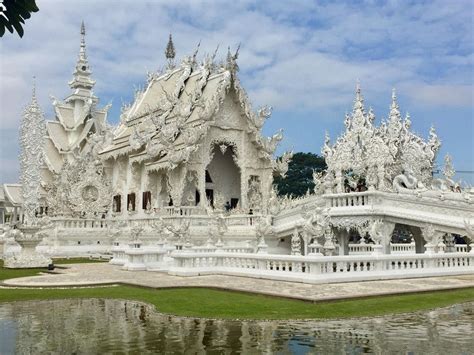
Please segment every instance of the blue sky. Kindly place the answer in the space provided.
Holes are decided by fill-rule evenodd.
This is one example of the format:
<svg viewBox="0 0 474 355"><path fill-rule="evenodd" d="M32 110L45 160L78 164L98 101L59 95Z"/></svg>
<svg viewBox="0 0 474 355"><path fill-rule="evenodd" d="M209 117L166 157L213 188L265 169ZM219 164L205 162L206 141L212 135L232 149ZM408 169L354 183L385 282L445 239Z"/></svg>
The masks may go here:
<svg viewBox="0 0 474 355"><path fill-rule="evenodd" d="M234 48L241 42L239 62L241 79L256 109L265 103L274 107L273 115L264 127L264 133L270 135L280 128L284 129L285 137L280 149L320 153L326 129L334 140L342 132L344 113L351 110L356 80L360 80L367 107L372 106L378 120L388 115L392 87L396 87L402 114L409 111L415 131L426 138L431 125L435 126L443 143L438 159L440 163L447 152L451 153L456 170L474 170L473 39L473 2L467 0L413 1L229 1L85 1L37 0L40 11L27 21L23 39L7 33L0 41L0 182L14 182L18 176L18 152L17 133L22 111L31 96L32 75L36 76L39 101L49 120L53 118L49 95L64 99L70 92L67 83L71 78L79 48L79 30L81 19L86 23L88 56L96 83L95 91L104 105L112 100L109 121L117 123L121 104L132 100L135 87L141 87L145 81L147 70L152 71L164 67L164 51L168 34L172 31L178 57L191 53L201 40L200 56L213 51L220 44L219 56L224 59L227 46Z"/></svg>

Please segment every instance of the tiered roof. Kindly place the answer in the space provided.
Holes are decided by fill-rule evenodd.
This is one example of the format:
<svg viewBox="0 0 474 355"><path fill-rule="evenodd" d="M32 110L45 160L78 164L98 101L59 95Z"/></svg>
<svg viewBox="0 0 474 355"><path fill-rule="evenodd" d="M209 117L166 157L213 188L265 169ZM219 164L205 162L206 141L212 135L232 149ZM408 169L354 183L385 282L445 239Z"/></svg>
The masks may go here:
<svg viewBox="0 0 474 355"><path fill-rule="evenodd" d="M47 168L54 173L59 173L66 156L73 153L74 151L81 150L87 141L89 136L95 133L100 133L105 129L107 112L110 106L108 105L99 109L97 107L98 99L94 94L92 90L95 82L91 77L91 72L86 53L85 34L85 27L83 22L81 28L81 41L79 54L72 80L69 84L73 92L63 102L53 97L52 102L56 117L56 121L47 121L47 135L44 146L45 154L45 160Z"/></svg>
<svg viewBox="0 0 474 355"><path fill-rule="evenodd" d="M236 59L238 52L233 55L229 52L226 63L214 64L214 56L207 56L201 64L196 63L197 50L193 56L186 56L180 66L174 69L174 64L168 63L168 69L163 73L150 75L146 88L138 92L132 105L123 107L120 124L116 131L112 144L101 152L102 159L115 158L121 155L129 155L132 161L146 161L147 170L158 170L162 168L173 168L188 159L191 153L196 150L209 127L215 123L215 116L229 90L234 90L243 115L247 120L247 131L254 135L254 141L262 149L273 149L264 158L270 157L276 144L271 144L259 134L265 119L270 115L270 110L265 108L256 113L252 111L245 91L241 88L237 73ZM269 139L272 143L276 140L281 140L280 134L278 137Z"/></svg>

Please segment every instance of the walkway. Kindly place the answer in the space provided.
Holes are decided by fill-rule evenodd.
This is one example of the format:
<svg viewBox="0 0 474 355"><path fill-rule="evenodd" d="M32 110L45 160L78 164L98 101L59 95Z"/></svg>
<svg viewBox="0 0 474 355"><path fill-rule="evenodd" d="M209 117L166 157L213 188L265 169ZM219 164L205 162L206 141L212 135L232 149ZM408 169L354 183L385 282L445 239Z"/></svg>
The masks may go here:
<svg viewBox="0 0 474 355"><path fill-rule="evenodd" d="M72 264L63 269L55 269L59 274L42 274L38 276L11 279L3 281L3 286L30 287L84 286L89 285L114 284L118 283L156 288L181 287L207 287L265 294L269 295L301 299L312 301L342 299L358 297L451 289L470 287L474 287L474 274L457 276L391 280L340 283L336 284L309 284L220 275L185 277L173 276L159 272L135 271L123 271L119 266L115 266L104 263L96 263L92 264Z"/></svg>

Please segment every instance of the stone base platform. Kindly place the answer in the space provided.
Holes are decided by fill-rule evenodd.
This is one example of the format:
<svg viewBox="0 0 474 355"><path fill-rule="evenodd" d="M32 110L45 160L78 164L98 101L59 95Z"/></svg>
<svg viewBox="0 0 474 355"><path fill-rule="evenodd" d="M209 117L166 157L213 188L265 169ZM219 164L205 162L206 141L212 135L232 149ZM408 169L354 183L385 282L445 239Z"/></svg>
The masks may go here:
<svg viewBox="0 0 474 355"><path fill-rule="evenodd" d="M85 286L115 284L122 284L156 288L191 287L205 287L263 294L267 295L299 299L307 301L316 301L345 299L383 295L398 294L474 287L474 273L465 275L388 280L353 282L330 284L309 284L233 276L217 275L188 277L172 276L162 272L136 271L130 271L122 270L120 266L116 266L104 263L97 263L93 264L72 264L63 269L56 269L57 274L44 274L36 276L5 280L1 285L13 287L48 287Z"/></svg>

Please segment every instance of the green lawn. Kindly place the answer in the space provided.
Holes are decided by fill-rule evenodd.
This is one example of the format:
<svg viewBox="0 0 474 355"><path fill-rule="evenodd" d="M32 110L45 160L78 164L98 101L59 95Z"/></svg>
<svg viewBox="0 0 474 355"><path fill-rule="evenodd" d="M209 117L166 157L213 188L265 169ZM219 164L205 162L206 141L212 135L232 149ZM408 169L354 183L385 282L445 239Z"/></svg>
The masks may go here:
<svg viewBox="0 0 474 355"><path fill-rule="evenodd" d="M175 315L214 318L267 319L328 318L335 318L373 316L394 313L409 312L446 306L467 301L474 301L474 288L448 291L376 297L353 300L311 303L302 301L252 294L202 288L151 289L128 286L119 286L115 287L102 287L59 289L52 288L46 289L31 288L27 289L0 289L0 302L28 300L62 299L69 298L106 298L127 299L141 301L155 305L158 311ZM46 269L3 269L3 261L0 259L0 280L36 275ZM88 258L55 259L55 264L69 263L92 262Z"/></svg>
<svg viewBox="0 0 474 355"><path fill-rule="evenodd" d="M183 316L236 319L290 319L313 318L337 318L384 315L384 314L408 312L447 306L468 301L474 301L474 288L394 296L386 296L352 300L312 303L301 301L260 295L201 288L151 289L127 286L103 287L64 289L0 289L0 302L28 300L60 299L71 298L110 298L136 300L154 304L159 312Z"/></svg>
<svg viewBox="0 0 474 355"><path fill-rule="evenodd" d="M45 268L41 269L42 268L22 269L11 269L3 268L3 260L0 260L0 281L2 280L20 277L32 276L37 275L39 272L47 270Z"/></svg>
<svg viewBox="0 0 474 355"><path fill-rule="evenodd" d="M9 269L3 267L4 262L0 258L0 281L3 280L14 278L39 275L38 274L43 271L47 271L47 268L16 269ZM105 262L107 261L94 259L84 258L53 258L53 262L55 265L66 264L89 263Z"/></svg>
<svg viewBox="0 0 474 355"><path fill-rule="evenodd" d="M89 263L95 263L108 262L108 260L91 259L89 258L84 257L80 258L81 257L78 257L74 258L54 258L52 259L54 264L56 265L65 264L70 264Z"/></svg>

